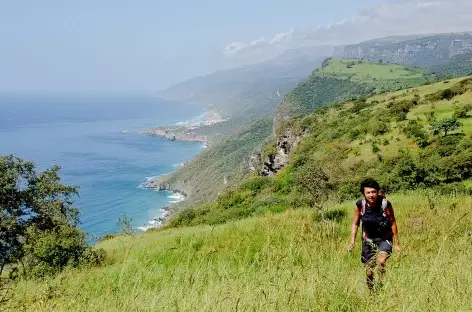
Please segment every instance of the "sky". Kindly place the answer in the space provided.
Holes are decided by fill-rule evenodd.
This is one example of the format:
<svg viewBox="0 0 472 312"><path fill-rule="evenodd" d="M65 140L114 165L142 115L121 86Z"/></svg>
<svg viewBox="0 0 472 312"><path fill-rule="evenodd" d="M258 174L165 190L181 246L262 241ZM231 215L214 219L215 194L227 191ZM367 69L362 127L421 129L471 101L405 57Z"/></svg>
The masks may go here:
<svg viewBox="0 0 472 312"><path fill-rule="evenodd" d="M49 92L76 91L108 91L115 92L156 91L177 82L218 70L266 60L288 49L312 45L354 43L384 35L422 32L472 30L472 0L415 1L365 0L293 0L289 1L273 0L172 0L94 0L71 1L63 0L0 0L0 91L45 91Z"/></svg>

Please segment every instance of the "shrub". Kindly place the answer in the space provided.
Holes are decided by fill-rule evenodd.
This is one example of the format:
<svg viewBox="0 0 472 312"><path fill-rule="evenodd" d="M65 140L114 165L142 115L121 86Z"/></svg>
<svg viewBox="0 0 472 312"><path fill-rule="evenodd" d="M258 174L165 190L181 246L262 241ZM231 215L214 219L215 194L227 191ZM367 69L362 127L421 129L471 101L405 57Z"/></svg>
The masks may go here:
<svg viewBox="0 0 472 312"><path fill-rule="evenodd" d="M373 141L372 146L372 152L376 154L376 153L380 152L380 148L375 141L374 143Z"/></svg>
<svg viewBox="0 0 472 312"><path fill-rule="evenodd" d="M403 127L403 132L407 137L408 138L413 139L417 145L421 148L427 147L428 143L429 137L427 133L423 128L421 124L420 124L416 121L409 121L406 127L404 129Z"/></svg>
<svg viewBox="0 0 472 312"><path fill-rule="evenodd" d="M458 119L462 119L469 118L468 112L472 109L472 106L469 104L455 109L453 114L453 118Z"/></svg>
<svg viewBox="0 0 472 312"><path fill-rule="evenodd" d="M41 277L58 273L68 266L76 268L79 264L91 262L98 264L104 259L103 252L95 254L90 249L85 240L85 234L81 232L77 229L69 226L62 226L54 230L42 231L33 227L28 230L28 239L24 247L25 253L24 263L26 264L26 274L34 276Z"/></svg>
<svg viewBox="0 0 472 312"><path fill-rule="evenodd" d="M371 128L370 131L373 136L381 135L388 132L389 130L389 126L386 122L380 121L376 121L371 124Z"/></svg>
<svg viewBox="0 0 472 312"><path fill-rule="evenodd" d="M357 139L361 136L362 133L361 132L359 129L355 129L351 130L348 134L348 139L352 141L356 140Z"/></svg>

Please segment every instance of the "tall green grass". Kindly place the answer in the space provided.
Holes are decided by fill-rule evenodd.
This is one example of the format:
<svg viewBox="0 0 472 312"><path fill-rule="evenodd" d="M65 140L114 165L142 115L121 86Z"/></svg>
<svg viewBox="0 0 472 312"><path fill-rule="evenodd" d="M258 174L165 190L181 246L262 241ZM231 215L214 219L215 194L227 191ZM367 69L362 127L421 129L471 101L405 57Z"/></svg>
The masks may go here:
<svg viewBox="0 0 472 312"><path fill-rule="evenodd" d="M400 254L396 253L389 259L383 288L371 294L364 283L364 273L360 258L359 235L355 250L350 254L347 250L353 202L330 206L331 210L342 209L349 216L338 222L321 222L314 210L290 210L282 214L262 216L214 227L208 226L172 229L135 236L119 237L99 244L109 252L108 264L99 268L68 271L56 277L39 281L20 281L11 292L11 298L2 309L8 311L323 311L470 311L472 290L471 245L472 234L471 197L439 197L432 193L423 192L388 196L394 206L399 226L399 234L403 249Z"/></svg>

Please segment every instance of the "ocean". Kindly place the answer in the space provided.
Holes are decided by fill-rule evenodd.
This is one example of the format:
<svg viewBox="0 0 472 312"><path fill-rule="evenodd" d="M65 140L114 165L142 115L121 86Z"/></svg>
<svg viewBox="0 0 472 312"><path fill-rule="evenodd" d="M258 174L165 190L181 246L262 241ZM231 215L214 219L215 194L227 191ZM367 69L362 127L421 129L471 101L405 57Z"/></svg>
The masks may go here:
<svg viewBox="0 0 472 312"><path fill-rule="evenodd" d="M80 227L92 237L99 237L119 230L118 219L124 212L134 228L144 230L153 225L153 219L163 215L162 207L181 199L177 195L144 188L143 185L151 178L172 172L176 167L198 154L204 148L202 143L172 141L131 132L123 133L124 130L129 130L178 124L195 121L203 116L203 107L168 101L149 95L99 95L43 94L11 95L0 94L0 155L13 154L36 164L38 170L43 170L56 164L61 167L60 174L62 183L79 186L79 197L75 197L75 205L80 211Z"/></svg>

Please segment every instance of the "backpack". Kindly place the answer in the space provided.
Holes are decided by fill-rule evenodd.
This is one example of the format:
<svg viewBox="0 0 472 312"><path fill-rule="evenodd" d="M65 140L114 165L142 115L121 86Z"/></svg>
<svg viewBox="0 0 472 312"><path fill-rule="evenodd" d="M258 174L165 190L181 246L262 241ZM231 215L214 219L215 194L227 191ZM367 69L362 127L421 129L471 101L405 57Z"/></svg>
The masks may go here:
<svg viewBox="0 0 472 312"><path fill-rule="evenodd" d="M382 228L385 229L385 233L387 236L391 235L390 230L388 230L390 224L386 214L386 210L388 203L386 198L384 197L382 200L381 208L382 210L382 217L385 219L379 223L379 227L378 229L382 232L383 232ZM363 229L362 238L364 239L368 239L367 234L364 227L364 221L363 217L365 214L366 201L364 197L361 202L360 212L361 216L361 218L363 221Z"/></svg>
<svg viewBox="0 0 472 312"><path fill-rule="evenodd" d="M381 207L382 207L383 216L386 217L386 213L385 211L387 207L388 203L386 197L383 197L382 203ZM362 199L362 204L360 212L361 216L363 216L365 212L365 208L366 202L365 198Z"/></svg>

